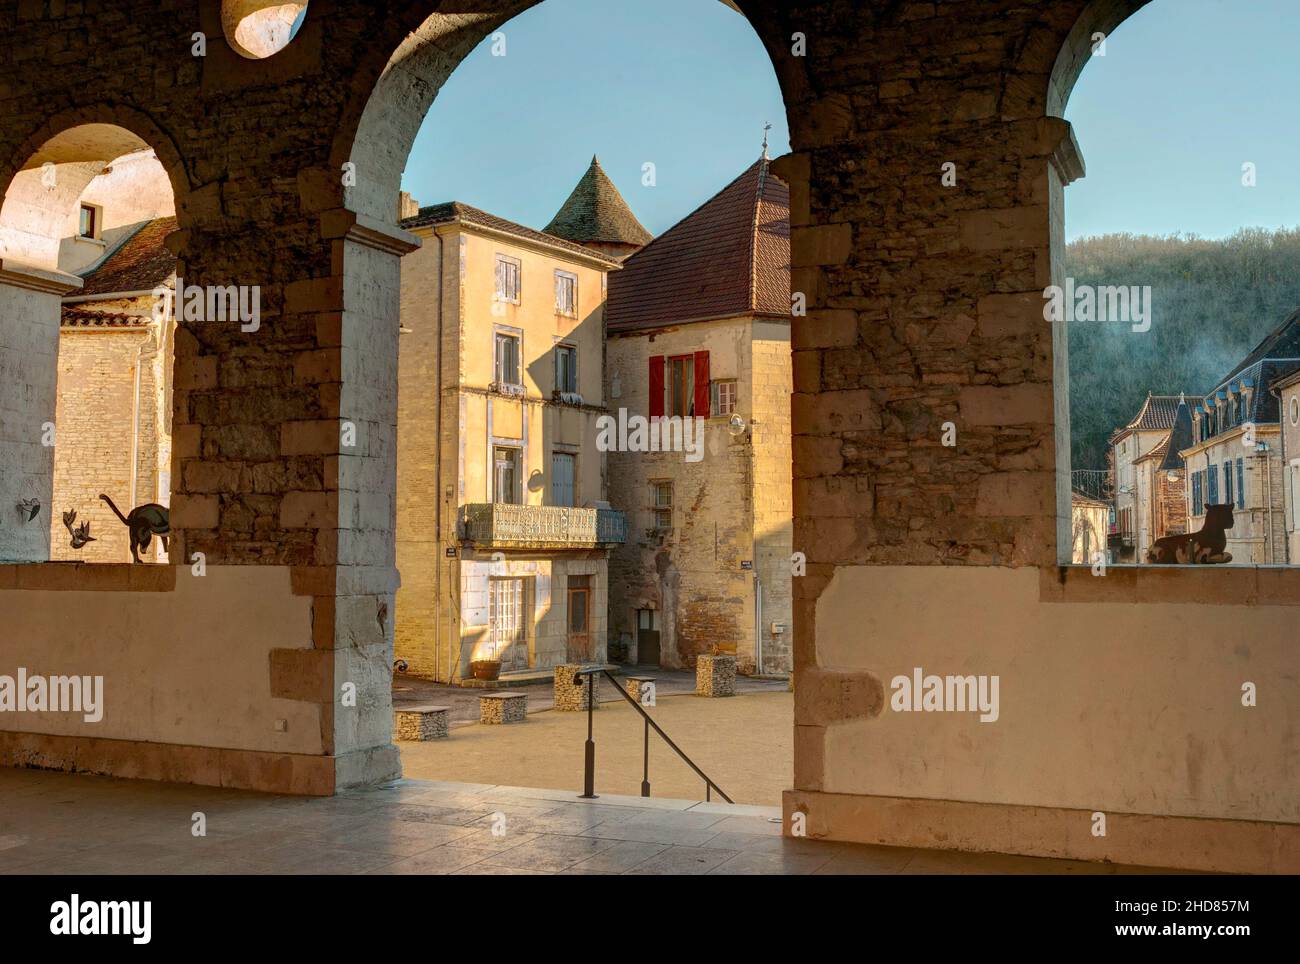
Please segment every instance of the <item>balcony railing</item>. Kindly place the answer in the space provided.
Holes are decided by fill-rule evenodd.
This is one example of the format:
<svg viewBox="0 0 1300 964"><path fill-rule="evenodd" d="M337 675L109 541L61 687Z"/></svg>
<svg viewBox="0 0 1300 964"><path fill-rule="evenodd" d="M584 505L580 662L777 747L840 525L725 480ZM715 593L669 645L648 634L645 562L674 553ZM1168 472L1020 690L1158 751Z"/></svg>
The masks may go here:
<svg viewBox="0 0 1300 964"><path fill-rule="evenodd" d="M542 548L595 548L621 544L626 541L627 527L626 515L622 511L606 509L489 503L464 505L461 509L461 539L475 545L489 547Z"/></svg>

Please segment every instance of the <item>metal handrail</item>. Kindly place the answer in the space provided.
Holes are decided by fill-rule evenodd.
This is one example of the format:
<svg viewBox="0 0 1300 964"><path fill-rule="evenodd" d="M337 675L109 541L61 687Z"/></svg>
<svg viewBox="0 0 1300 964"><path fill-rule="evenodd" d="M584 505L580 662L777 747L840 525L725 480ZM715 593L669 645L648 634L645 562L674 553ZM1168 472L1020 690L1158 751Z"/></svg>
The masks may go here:
<svg viewBox="0 0 1300 964"><path fill-rule="evenodd" d="M602 667L576 670L573 685L582 686L582 677L587 676L588 698L588 734L585 746L584 791L579 798L588 799L598 798L594 791L595 747L593 735L593 714L596 703L595 696L595 679L598 673L607 677L621 696L632 705L643 718L645 723L643 774L641 796L649 797L648 763L649 731L651 727L683 761L706 782L706 801L711 801L711 791L716 790L727 803L735 802L686 755L641 706L638 701L629 695L610 672Z"/></svg>

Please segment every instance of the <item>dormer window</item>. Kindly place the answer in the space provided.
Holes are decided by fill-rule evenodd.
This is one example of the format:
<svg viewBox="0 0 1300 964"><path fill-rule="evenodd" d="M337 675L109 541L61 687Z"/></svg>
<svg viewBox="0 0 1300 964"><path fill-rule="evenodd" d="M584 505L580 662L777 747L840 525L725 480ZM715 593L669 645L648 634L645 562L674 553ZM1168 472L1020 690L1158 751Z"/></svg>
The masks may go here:
<svg viewBox="0 0 1300 964"><path fill-rule="evenodd" d="M89 204L81 204L80 209L78 234L80 238L95 240L99 239L99 207Z"/></svg>

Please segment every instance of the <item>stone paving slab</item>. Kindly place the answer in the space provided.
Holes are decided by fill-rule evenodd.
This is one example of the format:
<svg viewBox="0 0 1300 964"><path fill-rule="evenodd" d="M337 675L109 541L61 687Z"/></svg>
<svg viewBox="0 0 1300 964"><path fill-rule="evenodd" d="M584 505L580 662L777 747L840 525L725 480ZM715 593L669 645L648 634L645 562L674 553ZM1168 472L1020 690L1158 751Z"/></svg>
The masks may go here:
<svg viewBox="0 0 1300 964"><path fill-rule="evenodd" d="M776 808L735 807L684 800L610 796L591 801L555 791L506 786L405 780L326 798L277 797L251 792L28 770L0 769L0 874L419 874L423 875L512 874L747 875L770 874L1013 874L1148 873L1153 869L994 854L975 854L785 839L771 819ZM194 811L207 815L207 836L196 838L189 832Z"/></svg>

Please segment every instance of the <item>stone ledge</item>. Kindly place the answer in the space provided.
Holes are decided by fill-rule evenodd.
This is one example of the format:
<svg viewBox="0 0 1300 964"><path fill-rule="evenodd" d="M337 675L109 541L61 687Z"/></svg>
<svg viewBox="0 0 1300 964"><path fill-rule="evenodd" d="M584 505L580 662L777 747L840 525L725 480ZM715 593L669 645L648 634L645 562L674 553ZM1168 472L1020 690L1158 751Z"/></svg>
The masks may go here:
<svg viewBox="0 0 1300 964"><path fill-rule="evenodd" d="M1300 873L1300 824L1107 812L1107 837L1092 837L1090 810L788 790L783 795L783 833L789 837L793 812L806 813L808 839L977 852L992 852L1227 873Z"/></svg>
<svg viewBox="0 0 1300 964"><path fill-rule="evenodd" d="M1068 565L1040 569L1040 601L1071 603L1171 603L1197 605L1300 606L1300 567L1260 566L1208 566L1140 565L1108 566L1104 576L1095 576L1088 565Z"/></svg>
<svg viewBox="0 0 1300 964"><path fill-rule="evenodd" d="M0 731L0 766L21 767L72 772L81 772L125 778L184 783L299 795L328 796L336 791L335 759L329 756L282 753L91 737Z"/></svg>
<svg viewBox="0 0 1300 964"><path fill-rule="evenodd" d="M178 567L165 564L103 563L87 563L74 561L0 565L0 590L58 591L157 592L174 592Z"/></svg>

